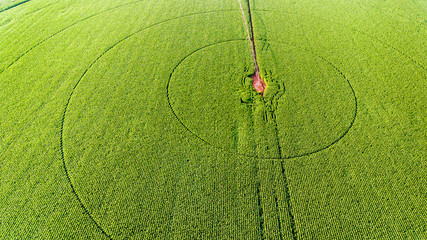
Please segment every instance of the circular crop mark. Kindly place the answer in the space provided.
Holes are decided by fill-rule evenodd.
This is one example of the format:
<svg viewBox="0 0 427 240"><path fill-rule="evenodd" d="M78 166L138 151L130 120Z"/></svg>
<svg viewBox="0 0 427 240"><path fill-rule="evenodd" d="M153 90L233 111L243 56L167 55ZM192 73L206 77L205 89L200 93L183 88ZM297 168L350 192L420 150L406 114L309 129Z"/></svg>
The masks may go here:
<svg viewBox="0 0 427 240"><path fill-rule="evenodd" d="M224 150L234 151L239 154L259 158L278 159L298 157L320 151L334 144L348 132L354 122L357 102L352 87L339 70L325 59L300 48L278 43L270 43L259 53L261 73L268 85L263 98L251 87L251 60L245 56L247 44L243 41L229 41L200 49L187 56L179 63L171 74L168 86L169 103L175 115L186 129L207 143Z"/></svg>
<svg viewBox="0 0 427 240"><path fill-rule="evenodd" d="M60 144L63 164L67 178L74 194L85 212L106 237L110 238L118 235L127 237L146 234L151 225L141 217L150 214L151 209L141 203L145 201L159 201L160 197L169 198L169 195L157 196L160 186L150 189L156 182L156 177L146 178L147 174L158 173L153 175L160 177L172 161L162 161L158 150L167 148L173 152L173 147L163 145L164 142L173 142L179 137L179 133L163 134L164 126L169 126L171 116L166 99L163 94L169 70L165 71L163 77L156 78L155 75L163 73L158 69L170 69L175 61L165 61L162 57L155 65L156 57L177 54L166 48L158 49L159 42L165 43L170 40L170 36L164 35L165 29L171 29L172 21L182 21L190 16L212 14L219 12L232 12L236 10L220 10L200 13L195 13L164 20L142 28L115 42L93 61L78 79L68 99L62 116ZM155 26L163 26L162 31L158 31ZM164 215L169 214L169 210L164 208ZM149 198L153 196L159 197L153 200ZM126 225L126 228L116 227Z"/></svg>

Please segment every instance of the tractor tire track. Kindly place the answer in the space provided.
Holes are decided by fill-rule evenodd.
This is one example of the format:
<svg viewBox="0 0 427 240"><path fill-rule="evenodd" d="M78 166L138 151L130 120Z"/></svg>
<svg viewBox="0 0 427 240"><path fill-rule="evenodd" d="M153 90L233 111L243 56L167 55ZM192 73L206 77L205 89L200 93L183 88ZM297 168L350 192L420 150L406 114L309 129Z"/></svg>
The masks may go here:
<svg viewBox="0 0 427 240"><path fill-rule="evenodd" d="M282 151L280 141L278 134L279 131L276 116L276 115L273 111L273 118L275 129L275 136L276 138L279 155L281 158L282 156ZM294 239L296 239L294 234L295 230L295 226L294 221L295 223L294 217L291 211L291 207L290 198L286 197L286 202L288 213L288 215L292 224L291 225L292 232L294 237ZM289 190L287 186L287 177L284 170L283 165L283 161L281 160L280 162L282 178L284 179L285 187L285 195L288 196L290 195ZM282 232L282 219L280 218L280 214L277 214L277 218L279 226L280 239L283 239ZM274 191L275 205L277 213L279 213L279 208L278 197L277 192L275 188L273 188Z"/></svg>
<svg viewBox="0 0 427 240"><path fill-rule="evenodd" d="M288 182L288 180L283 163L283 161L280 161L281 172L284 182L284 189L286 201L285 200L287 207L287 211L290 221L290 226L292 234L293 240L297 240L298 239L297 234L296 226L295 222L295 218L292 212L292 207L290 193ZM277 199L276 197L276 201L277 203Z"/></svg>
<svg viewBox="0 0 427 240"><path fill-rule="evenodd" d="M293 240L297 240L295 221L294 215L293 215L289 188L288 185L288 181L283 164L282 159L280 162L280 173L284 183L285 202L288 216L289 217L291 232ZM265 23L262 18L258 13L259 12L254 11L261 23L264 30L264 36L262 42L264 42L262 50L270 51L272 55L276 69L278 68L278 64L277 59L273 50L268 48L264 48L264 46L268 46L268 41L267 37L268 35L268 31ZM283 239L282 228L282 220L279 213L280 212L279 207L278 197L276 187L273 187L274 198L277 215L279 236L281 240ZM275 136L278 148L279 156L282 157L282 151L279 136L278 137L279 132L276 115L274 110L272 114L272 119L274 123L275 129ZM255 6L255 0L254 3Z"/></svg>
<svg viewBox="0 0 427 240"><path fill-rule="evenodd" d="M254 13L257 17L261 24L264 31L263 36L259 37L263 43L261 51L268 51L271 53L276 69L278 68L278 63L277 58L273 50L269 48L269 43L267 38L268 34L267 27L263 19L258 12L254 10ZM280 212L279 207L278 196L276 188L273 187L276 212L277 212L278 227L280 239L283 239L282 228L282 220L279 213ZM274 122L275 128L275 137L277 142L278 152L279 156L282 157L282 149L278 135L279 133L276 115L273 111L272 118ZM292 224L291 225L292 233L294 233L294 218L290 206L289 198L286 198L286 202L288 215ZM283 161L280 161L281 171L282 177L285 183L285 195L289 197L289 190L287 186L287 178L284 174ZM252 8L256 10L255 4L255 0L253 0L253 5L255 6Z"/></svg>
<svg viewBox="0 0 427 240"><path fill-rule="evenodd" d="M257 204L258 208L259 223L260 235L260 239L265 239L264 234L264 226L263 211L261 199L261 192L260 194L261 184L259 179L256 185ZM257 171L256 175L259 176L259 163L258 161Z"/></svg>
<svg viewBox="0 0 427 240"><path fill-rule="evenodd" d="M172 105L169 92L170 82L175 71L178 66L186 59L198 51L208 47L223 43L235 41L245 41L248 39L232 39L207 45L196 50L195 50L186 56L177 63L170 74L169 77L166 88L166 93L169 107L177 120L183 127L185 129L194 136L206 144L215 148L222 151L227 152L234 155L238 155L250 158L257 159L273 160L288 159L297 158L307 156L325 150L329 148L338 142L347 135L350 130L353 126L356 119L357 113L357 97L353 87L350 82L340 69L325 58L321 56L317 55L312 55L318 57L334 68L343 78L348 84L351 90L354 100L354 105L355 107L353 116L348 127L344 131L337 139L330 143L318 149L308 152L288 157L261 157L235 151L218 146L212 143L205 139L195 132L190 129L179 116L177 112ZM283 44L287 44L282 42L278 41L268 41ZM302 48L301 49L311 53L310 49ZM260 41L264 41L264 39L255 39Z"/></svg>
<svg viewBox="0 0 427 240"><path fill-rule="evenodd" d="M273 189L273 191L275 203L276 212L278 221L278 228L279 236L280 240L283 240L282 233L282 223L280 217L279 205L278 202L277 193L275 189Z"/></svg>
<svg viewBox="0 0 427 240"><path fill-rule="evenodd" d="M329 144L325 146L315 150L306 153L295 155L291 157L285 158L285 159L302 157L317 153L321 151L325 150L331 147L345 137L353 126L356 120L358 111L358 99L355 91L350 81L342 71L326 58L320 55L315 53L310 49L304 48L306 51L311 53L315 56L321 59L328 64L337 71L340 76L346 81L350 89L353 96L354 102L354 113L351 120L349 125L340 136ZM284 44L286 44L285 43L277 41L277 43Z"/></svg>

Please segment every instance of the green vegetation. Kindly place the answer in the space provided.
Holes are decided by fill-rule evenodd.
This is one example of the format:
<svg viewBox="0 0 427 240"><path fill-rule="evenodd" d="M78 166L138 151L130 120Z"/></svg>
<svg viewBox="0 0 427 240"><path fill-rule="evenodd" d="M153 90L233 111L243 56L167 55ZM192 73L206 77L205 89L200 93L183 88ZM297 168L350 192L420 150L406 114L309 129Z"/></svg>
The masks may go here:
<svg viewBox="0 0 427 240"><path fill-rule="evenodd" d="M16 7L22 4L31 1L29 0L0 0L0 12L2 12L11 9L11 8Z"/></svg>
<svg viewBox="0 0 427 240"><path fill-rule="evenodd" d="M263 98L253 89L250 77L253 73L252 57L237 0L209 1L195 0L168 1L135 0L85 1L78 0L52 1L31 0L27 1L0 1L0 108L0 239L420 239L427 238L426 123L427 45L426 4L423 0L375 1L298 1L255 0L250 2L259 67L267 87Z"/></svg>

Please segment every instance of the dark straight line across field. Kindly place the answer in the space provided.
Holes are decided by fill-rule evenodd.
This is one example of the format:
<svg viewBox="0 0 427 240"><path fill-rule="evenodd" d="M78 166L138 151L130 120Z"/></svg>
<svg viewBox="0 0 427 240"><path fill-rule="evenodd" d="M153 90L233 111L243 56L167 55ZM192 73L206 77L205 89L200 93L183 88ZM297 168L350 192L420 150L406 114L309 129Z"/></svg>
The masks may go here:
<svg viewBox="0 0 427 240"><path fill-rule="evenodd" d="M256 52L255 39L253 26L252 15L250 3L250 0L247 0L248 12L248 18L250 27L251 37L250 41L252 42L252 47L254 60L255 66L255 73L259 71L259 67L258 65Z"/></svg>
<svg viewBox="0 0 427 240"><path fill-rule="evenodd" d="M248 14L249 25L250 31L250 38L249 40L251 43L252 50L254 63L254 75L259 74L259 69L257 59L255 43L254 36L254 31L253 27L251 9L249 0L247 0ZM259 224L261 239L264 239L264 227L263 210L261 202L261 195L260 191L261 187L261 182L259 178L258 179L256 195L257 193L257 200L259 219ZM257 175L259 176L260 163L258 160L257 169ZM244 17L244 14L243 10L242 8L242 13ZM246 26L246 22L245 25L243 26Z"/></svg>
<svg viewBox="0 0 427 240"><path fill-rule="evenodd" d="M186 59L198 51L205 48L219 44L234 41L247 41L247 39L232 39L210 44L202 47L193 51L181 59L176 65L173 69L169 77L167 85L167 95L169 106L176 119L177 119L186 130L205 143L213 147L231 154L235 154L246 157L256 159L275 160L279 160L297 158L306 156L317 153L324 150L329 148L335 144L348 134L348 133L353 126L356 119L357 113L357 99L355 91L350 82L347 78L342 71L324 57L317 54L313 54L321 59L333 67L343 78L348 84L351 89L353 95L355 108L353 117L349 125L343 133L335 140L329 144L321 148L305 153L289 157L260 157L239 152L228 149L223 148L209 142L187 127L183 121L179 117L172 105L169 98L169 87L172 76L178 66ZM301 48L301 49L312 53L311 49ZM282 42L276 41L269 41L274 42L281 44L287 44ZM265 41L265 39L257 39L255 40Z"/></svg>
<svg viewBox="0 0 427 240"><path fill-rule="evenodd" d="M120 43L134 35L142 31L154 26L173 20L189 16L214 12L229 11L237 11L233 9L231 10L222 10L197 13L190 14L169 19L159 22L143 28L127 36L114 44L108 48L98 57L90 65L84 72L73 88L71 93L68 99L64 110L62 119L61 124L61 137L60 141L61 149L61 153L64 167L66 175L73 192L80 203L85 212L103 233L106 237L111 238L102 228L91 215L90 213L83 203L75 189L73 184L69 175L64 156L63 147L63 131L64 123L68 106L70 102L75 89L91 67L106 53ZM34 46L29 50L15 60L9 67L20 58L42 43L53 37L59 33L77 24L78 23L100 14L108 11L114 9L113 8L109 9L85 18L57 32L51 36L45 39ZM238 41L246 40L244 39L231 39L226 41L215 43L203 47L194 51L188 55L177 64L174 68L169 78L167 85L167 93L172 74L176 67L186 58L195 52L199 50L213 45L218 44L225 42ZM186 127L178 117L171 106L168 93L167 94L169 106L175 116L182 125L190 132L204 142L212 146L211 144L196 134ZM130 2L125 5L131 4ZM354 93L353 87L352 89L353 93ZM253 157L252 155L247 157ZM335 66L331 64L333 66L337 69Z"/></svg>
<svg viewBox="0 0 427 240"><path fill-rule="evenodd" d="M26 3L32 0L26 0L22 2L20 2L18 3L5 8L6 9L0 10L0 14L1 13L3 12L11 9Z"/></svg>
<svg viewBox="0 0 427 240"><path fill-rule="evenodd" d="M287 206L288 213L289 219L290 217L292 235L294 240L297 240L295 225L295 221L293 213L292 215L292 210L290 200L290 194L289 190L287 177L283 165L283 161L280 161L281 170L281 174L283 178L284 182L285 197L286 197L285 201ZM247 0L249 15L249 19L251 31L251 38L254 56L255 66L255 72L259 71L256 55L255 37L252 19L252 14L250 4L250 0ZM279 140L278 133L278 128L275 113L273 113L273 119L275 127L275 134L279 155L279 157L282 157L282 151ZM282 234L282 229L280 216L278 213L278 228L280 239L283 239ZM274 195L276 211L280 211L279 210L277 195L276 190L274 190ZM264 23L260 17L262 24L266 27Z"/></svg>
<svg viewBox="0 0 427 240"><path fill-rule="evenodd" d="M284 181L285 195L287 207L287 211L290 218L290 226L292 233L293 240L297 240L297 232L295 222L295 218L292 212L292 207L291 203L290 192L288 184L288 179L286 175L284 166L283 165L283 161L280 162L281 172L282 176Z"/></svg>
<svg viewBox="0 0 427 240"><path fill-rule="evenodd" d="M261 191L260 193L261 186L261 182L259 178L258 179L256 186L257 204L258 208L259 222L260 235L260 239L265 239L264 234L264 227L263 210L261 200ZM256 176L259 176L259 162L258 160Z"/></svg>

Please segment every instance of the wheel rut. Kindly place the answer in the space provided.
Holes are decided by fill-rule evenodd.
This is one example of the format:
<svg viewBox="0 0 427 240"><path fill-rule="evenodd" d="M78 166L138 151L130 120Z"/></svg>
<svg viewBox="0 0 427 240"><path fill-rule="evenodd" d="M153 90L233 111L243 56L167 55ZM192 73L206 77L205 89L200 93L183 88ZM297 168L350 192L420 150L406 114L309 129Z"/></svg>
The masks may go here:
<svg viewBox="0 0 427 240"><path fill-rule="evenodd" d="M258 64L256 51L255 38L250 0L245 1L247 2L248 21L246 20L245 13L243 9L242 0L239 0L240 9L242 14L243 22L244 27L246 31L253 58L254 68L254 73L251 77L253 81L252 80L252 85L255 90L263 96L265 89L267 85L261 77ZM288 212L288 216L290 220L291 224L292 235L293 239L297 239L296 232L295 224L295 220L291 210L292 210L290 199L290 193L288 185L288 180L283 167L283 162L281 162L281 171L282 177L285 183L284 189L286 197L286 204ZM258 180L257 194L258 198L257 202L259 209L260 223L261 239L264 239L265 236L264 229L263 209L261 203L260 185L262 181ZM276 117L273 110L272 115L273 125L275 125L275 135L277 143L279 158L282 156L280 142L278 136L278 129ZM280 239L283 239L282 232L282 225L280 217L278 217L278 227ZM275 202L276 210L278 212L278 205L277 194L275 189L273 189ZM267 122L268 117L266 117L265 120ZM258 171L259 167L260 161L258 165ZM249 22L249 25L246 23Z"/></svg>

